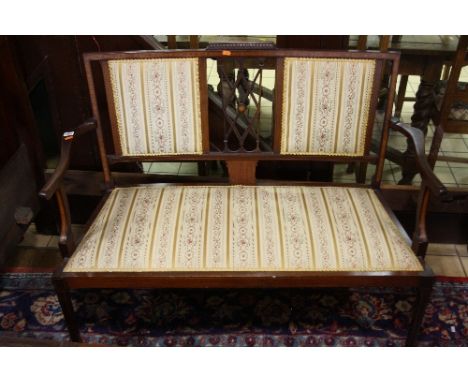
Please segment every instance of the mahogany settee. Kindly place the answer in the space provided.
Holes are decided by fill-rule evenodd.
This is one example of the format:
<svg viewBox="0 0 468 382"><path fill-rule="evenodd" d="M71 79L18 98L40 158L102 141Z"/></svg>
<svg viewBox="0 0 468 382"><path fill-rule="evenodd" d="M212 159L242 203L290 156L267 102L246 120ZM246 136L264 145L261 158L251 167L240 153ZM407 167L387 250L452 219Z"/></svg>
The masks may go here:
<svg viewBox="0 0 468 382"><path fill-rule="evenodd" d="M46 199L56 196L61 218L60 246L65 259L53 279L72 341L81 341L70 295L70 290L82 288L300 288L389 286L413 288L418 292L405 344L414 345L434 279L422 257L427 241L425 237L425 215L430 194L442 197L448 193L427 164L424 152L424 138L421 132L391 119L399 57L398 53L274 50L189 50L98 53L84 54L93 117L80 126L63 134L61 158L55 172L39 194ZM66 195L61 181L67 169L71 147L83 134L96 134L107 192L78 247L74 244ZM379 192L390 128L403 133L415 147L422 183L417 214L417 228L412 243ZM228 169L228 181L213 184L157 184L114 187L110 164L132 161L223 161ZM360 163L361 171L369 164L376 165L371 184L346 184L255 180L257 161L288 161L292 160ZM207 75L207 58L216 60L220 74L224 62L240 69L236 80L225 80L222 109L224 120L221 132L213 133L209 117ZM257 126L260 95L255 93L253 83L258 82L265 67L275 69L274 114L271 137L260 136ZM97 68L102 71L106 92L108 115L98 105L94 72ZM375 120L383 71L389 74L387 98L380 120ZM105 147L102 118L109 118L114 147ZM378 152L370 152L372 133L378 134L381 144ZM246 67L255 68L256 76L248 81L242 74ZM247 98L256 111L249 116L245 115ZM382 129L373 130L378 121Z"/></svg>

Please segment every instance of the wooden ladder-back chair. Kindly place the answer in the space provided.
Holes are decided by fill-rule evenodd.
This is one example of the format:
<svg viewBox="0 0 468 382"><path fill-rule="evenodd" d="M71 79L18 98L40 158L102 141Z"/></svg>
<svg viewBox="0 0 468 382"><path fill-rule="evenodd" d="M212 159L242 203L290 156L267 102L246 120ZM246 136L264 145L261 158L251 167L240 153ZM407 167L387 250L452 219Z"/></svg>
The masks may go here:
<svg viewBox="0 0 468 382"><path fill-rule="evenodd" d="M445 133L459 133L468 134L468 83L460 82L459 80L462 68L468 65L468 36L460 36L454 60L447 81L440 81L436 87L436 97L433 118L435 125L440 125L443 129Z"/></svg>
<svg viewBox="0 0 468 382"><path fill-rule="evenodd" d="M431 145L429 156L429 161L431 166L435 166L437 159L450 162L468 163L468 155L464 158L443 155L439 156L439 152L445 133L451 133L468 134L468 83L464 82L460 82L460 75L463 68L468 65L468 36L464 35L459 37L459 41L454 59L452 63L450 72L447 80L442 80L436 85L434 106L433 108L432 119L435 125L435 129Z"/></svg>
<svg viewBox="0 0 468 382"><path fill-rule="evenodd" d="M428 190L438 197L448 197L447 191L431 170L426 160L422 133L390 119L400 58L396 53L280 50L213 51L188 50L143 52L91 53L84 56L93 114L88 122L64 134L61 159L55 173L39 194L48 199L56 195L62 219L60 243L65 259L53 279L72 340L81 341L80 328L74 314L69 290L84 288L242 288L394 286L416 288L418 296L409 325L407 346L415 343L433 281L432 273L416 255L425 239L423 210L419 215L413 244L385 202L379 190L390 128L400 131L414 143L420 170ZM208 114L207 61L209 57L244 71L246 62L258 72L251 81L261 87L262 68L273 65L276 70L275 115L269 139L259 135L257 122L261 111L260 96L256 95L251 84L245 89L257 111L247 117L236 88L245 85L241 76L231 87L231 101L224 97L223 140L212 142ZM67 168L71 146L85 133L97 134L107 193L77 248L72 240L67 200L61 181ZM228 179L216 184L196 183L191 184L115 186L108 164L136 160L156 161L205 160L222 160L227 163ZM371 185L303 182L257 181L255 174L258 161L310 160L348 163L357 161L376 164L376 171ZM382 72L389 64L392 69L380 149L376 154L369 152ZM102 114L96 101L92 65L101 65L107 94L109 116ZM115 148L105 148L101 120L110 117ZM241 115L244 121L242 129L235 122ZM236 109L237 113L227 113L228 107Z"/></svg>

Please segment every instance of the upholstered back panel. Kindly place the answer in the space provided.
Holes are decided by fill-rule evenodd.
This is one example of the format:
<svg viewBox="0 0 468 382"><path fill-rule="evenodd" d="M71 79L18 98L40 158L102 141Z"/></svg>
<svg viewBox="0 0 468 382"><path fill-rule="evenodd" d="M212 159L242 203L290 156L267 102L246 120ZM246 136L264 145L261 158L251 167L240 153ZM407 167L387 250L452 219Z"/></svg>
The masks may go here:
<svg viewBox="0 0 468 382"><path fill-rule="evenodd" d="M281 154L310 155L331 155L360 156L364 155L365 141L375 68L375 60L304 58L285 58L284 75Z"/></svg>
<svg viewBox="0 0 468 382"><path fill-rule="evenodd" d="M198 60L189 58L177 59L119 60L110 60L108 63L121 151L123 156L140 155L202 154L201 118L198 69Z"/></svg>

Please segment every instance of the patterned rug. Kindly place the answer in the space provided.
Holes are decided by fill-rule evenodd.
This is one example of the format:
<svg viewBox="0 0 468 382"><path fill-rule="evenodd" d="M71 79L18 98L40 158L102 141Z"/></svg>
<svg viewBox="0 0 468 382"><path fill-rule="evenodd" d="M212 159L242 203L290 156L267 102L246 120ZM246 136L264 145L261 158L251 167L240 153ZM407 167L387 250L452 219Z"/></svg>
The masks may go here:
<svg viewBox="0 0 468 382"><path fill-rule="evenodd" d="M414 298L412 291L403 289L374 288L370 289L332 290L167 290L82 290L75 293L74 298L83 338L86 342L130 346L354 346L402 346L404 341ZM62 341L68 339L60 307L50 281L50 273L11 274L0 275L0 336L15 336ZM427 310L419 342L419 346L468 346L468 283L460 281L437 281Z"/></svg>

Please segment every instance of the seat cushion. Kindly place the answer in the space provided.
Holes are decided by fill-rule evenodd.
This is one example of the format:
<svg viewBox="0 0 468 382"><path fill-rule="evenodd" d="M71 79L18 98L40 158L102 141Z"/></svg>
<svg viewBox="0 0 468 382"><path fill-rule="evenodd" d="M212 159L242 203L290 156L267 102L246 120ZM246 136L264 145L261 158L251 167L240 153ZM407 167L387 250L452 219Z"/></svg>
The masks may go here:
<svg viewBox="0 0 468 382"><path fill-rule="evenodd" d="M178 271L422 271L421 265L398 228L389 216L373 190L361 188L296 186L150 186L114 189L75 252L66 265L64 272Z"/></svg>

